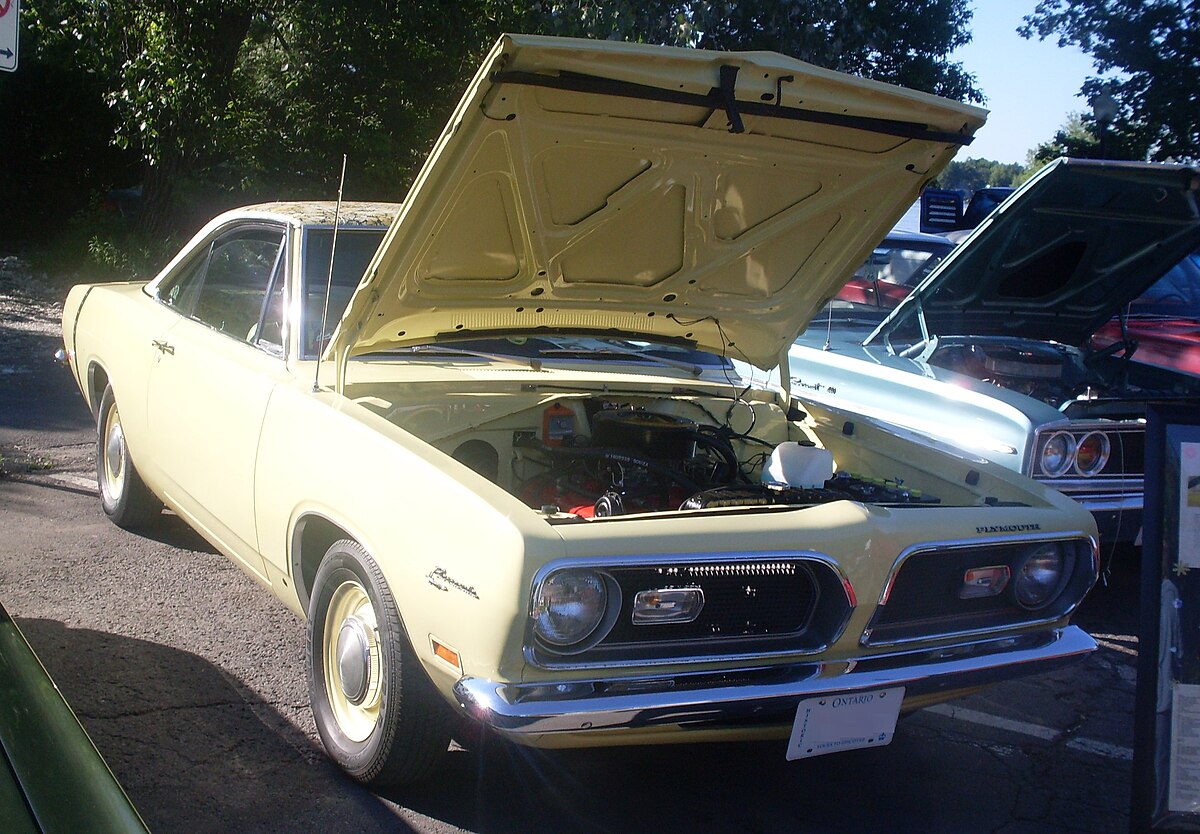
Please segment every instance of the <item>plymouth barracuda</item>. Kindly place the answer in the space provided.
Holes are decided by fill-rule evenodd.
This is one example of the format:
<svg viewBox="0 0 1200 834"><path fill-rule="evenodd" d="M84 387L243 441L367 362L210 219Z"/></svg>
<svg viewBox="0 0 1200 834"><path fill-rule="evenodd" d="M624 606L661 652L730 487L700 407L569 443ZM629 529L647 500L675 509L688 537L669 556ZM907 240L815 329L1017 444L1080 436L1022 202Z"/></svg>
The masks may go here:
<svg viewBox="0 0 1200 834"><path fill-rule="evenodd" d="M460 728L543 747L779 738L789 759L890 742L898 713L1081 658L1096 646L1069 618L1097 575L1095 524L1074 502L999 465L880 428L874 421L741 381L732 358L769 368L983 119L983 110L821 69L770 53L717 53L616 43L505 35L486 59L402 204L272 203L215 218L149 284L78 285L64 306L64 352L97 421L100 503L118 526L153 524L164 503L308 622L310 696L318 730L332 759L367 785L399 784L430 772Z"/></svg>
<svg viewBox="0 0 1200 834"><path fill-rule="evenodd" d="M1046 168L1004 203L969 238L955 248L881 324L834 308L823 314L790 351L791 384L809 399L869 416L950 443L1063 491L1093 511L1105 543L1140 543L1146 402L1195 399L1200 393L1196 378L1134 361L1136 343L1130 332L1099 349L1089 348L1089 339L1114 315L1200 244L1197 169L1180 165L1061 160Z"/></svg>

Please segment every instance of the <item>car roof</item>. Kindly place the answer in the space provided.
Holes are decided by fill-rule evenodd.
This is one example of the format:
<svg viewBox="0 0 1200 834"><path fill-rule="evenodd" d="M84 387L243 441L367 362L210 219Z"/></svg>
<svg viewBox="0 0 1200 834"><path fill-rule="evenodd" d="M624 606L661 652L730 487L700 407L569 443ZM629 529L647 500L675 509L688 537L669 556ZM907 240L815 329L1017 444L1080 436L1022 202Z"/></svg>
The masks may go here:
<svg viewBox="0 0 1200 834"><path fill-rule="evenodd" d="M881 247L888 244L909 243L938 244L952 246L953 242L942 235L911 231L907 230L894 229L886 235Z"/></svg>
<svg viewBox="0 0 1200 834"><path fill-rule="evenodd" d="M374 226L385 227L389 226L403 205L398 202L342 201L339 208L337 201L282 201L263 203L246 206L235 211L240 216L253 216L281 220L302 225L333 225L336 216L340 225Z"/></svg>

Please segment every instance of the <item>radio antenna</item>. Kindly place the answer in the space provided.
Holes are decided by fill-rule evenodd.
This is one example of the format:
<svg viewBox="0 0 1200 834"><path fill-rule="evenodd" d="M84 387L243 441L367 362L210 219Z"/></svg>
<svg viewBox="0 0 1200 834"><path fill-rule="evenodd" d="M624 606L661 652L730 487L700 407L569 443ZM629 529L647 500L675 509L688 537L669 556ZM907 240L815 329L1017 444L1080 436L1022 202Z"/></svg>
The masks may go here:
<svg viewBox="0 0 1200 834"><path fill-rule="evenodd" d="M322 354L326 346L321 344L326 332L334 263L340 219L340 214L347 161L347 157L344 153L335 208L335 213L326 288L320 328L317 338L317 354L314 375L313 393L319 391L319 374Z"/></svg>

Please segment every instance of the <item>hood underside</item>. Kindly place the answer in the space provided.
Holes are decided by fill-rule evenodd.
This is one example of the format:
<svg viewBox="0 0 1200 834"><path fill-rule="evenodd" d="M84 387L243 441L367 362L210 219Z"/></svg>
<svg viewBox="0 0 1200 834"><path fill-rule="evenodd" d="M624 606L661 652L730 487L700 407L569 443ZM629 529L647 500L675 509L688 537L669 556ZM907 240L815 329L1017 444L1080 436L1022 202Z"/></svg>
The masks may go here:
<svg viewBox="0 0 1200 834"><path fill-rule="evenodd" d="M329 349L342 358L440 339L545 330L618 334L651 340L678 340L770 368L810 318L983 121L985 110L833 72L770 53L722 53L622 43L504 35L492 51L450 120L350 304Z"/></svg>
<svg viewBox="0 0 1200 834"><path fill-rule="evenodd" d="M1200 178L1196 168L1183 165L1062 159L1048 166L1005 202L913 291L867 341L923 320L930 335L1003 335L1081 345L1097 329L1200 244L1200 212L1196 201Z"/></svg>

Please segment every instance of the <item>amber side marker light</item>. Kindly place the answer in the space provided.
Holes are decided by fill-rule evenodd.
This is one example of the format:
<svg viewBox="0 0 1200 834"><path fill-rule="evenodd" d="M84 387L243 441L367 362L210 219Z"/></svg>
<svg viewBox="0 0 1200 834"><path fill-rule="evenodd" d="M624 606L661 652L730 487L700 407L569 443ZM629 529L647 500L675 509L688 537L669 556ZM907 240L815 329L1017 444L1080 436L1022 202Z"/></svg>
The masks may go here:
<svg viewBox="0 0 1200 834"><path fill-rule="evenodd" d="M431 638L431 643L435 656L448 663L461 673L462 669L459 654L445 645L441 643L435 638Z"/></svg>

